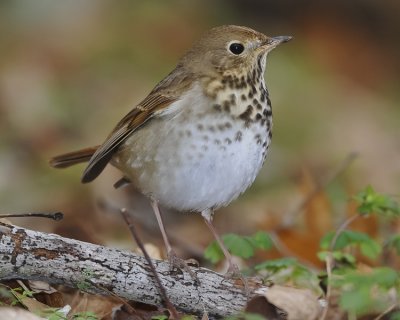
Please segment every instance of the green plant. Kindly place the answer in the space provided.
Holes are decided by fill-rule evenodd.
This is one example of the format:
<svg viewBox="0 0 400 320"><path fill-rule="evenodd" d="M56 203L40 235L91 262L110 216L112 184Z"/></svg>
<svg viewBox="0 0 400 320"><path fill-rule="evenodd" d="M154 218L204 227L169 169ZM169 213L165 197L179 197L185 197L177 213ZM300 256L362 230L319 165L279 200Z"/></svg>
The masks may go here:
<svg viewBox="0 0 400 320"><path fill-rule="evenodd" d="M87 291L92 285L90 280L94 277L94 273L91 269L85 268L82 271L82 278L77 284L77 288L83 291Z"/></svg>
<svg viewBox="0 0 400 320"><path fill-rule="evenodd" d="M151 319L154 320L167 320L168 318L168 316L164 315L155 315L157 316L152 316Z"/></svg>
<svg viewBox="0 0 400 320"><path fill-rule="evenodd" d="M72 319L75 320L98 320L98 318L93 312L87 311L85 312L80 312L73 315Z"/></svg>
<svg viewBox="0 0 400 320"><path fill-rule="evenodd" d="M264 320L266 319L262 316L258 314L246 312L243 312L238 315L234 316L231 316L224 319L226 320Z"/></svg>
<svg viewBox="0 0 400 320"><path fill-rule="evenodd" d="M242 258L247 259L254 256L255 250L260 249L267 250L273 247L272 241L269 235L264 232L260 231L251 236L241 236L234 234L226 234L222 236L222 240L227 248L232 254ZM215 264L223 259L224 255L217 242L213 241L206 249L204 255L206 259Z"/></svg>
<svg viewBox="0 0 400 320"><path fill-rule="evenodd" d="M326 291L326 299L329 300L334 292L339 295L339 302L340 308L347 312L350 319L355 319L359 316L373 313L383 315L392 311L399 304L400 288L400 273L395 269L385 265L383 254L387 248L400 255L400 234L393 234L387 233L379 237L374 238L366 233L349 229L355 220L375 216L383 226L400 216L400 205L391 197L377 192L370 186L368 186L350 199L357 203L357 213L346 220L335 230L324 235L320 241L321 250L318 254L319 259L326 263L326 271L320 270L319 272L291 257L265 261L254 266L254 271L275 283L289 283L296 286L309 288L320 294ZM273 242L268 234L264 232L259 232L250 236L241 236L233 234L227 234L222 237L225 244L231 253L244 259L252 258L257 250L270 250L273 246ZM214 264L223 259L223 254L216 242L212 242L205 251L205 257ZM390 315L392 320L400 319L400 312L395 312ZM241 315L233 319L251 319L251 315ZM360 258L366 258L368 262L361 263Z"/></svg>
<svg viewBox="0 0 400 320"><path fill-rule="evenodd" d="M349 313L350 317L355 317L373 312L383 314L395 306L398 298L391 299L390 291L398 297L400 291L400 273L392 268L380 266L365 268L359 271L357 258L354 254L354 249L358 247L360 254L372 260L379 265L384 242L373 239L365 233L347 230L350 224L357 219L374 215L381 219L396 218L400 216L400 208L397 202L389 196L377 193L372 187L368 186L352 198L358 203L357 210L358 214L347 219L337 230L322 237L320 245L322 250L318 255L320 259L326 262L327 270L327 299L330 299L331 287L340 293L339 303L341 308ZM395 248L398 254L400 251L400 235L391 235L386 244Z"/></svg>
<svg viewBox="0 0 400 320"><path fill-rule="evenodd" d="M47 309L41 311L39 315L44 318L48 320L67 320L67 317L61 312L59 308L45 308Z"/></svg>

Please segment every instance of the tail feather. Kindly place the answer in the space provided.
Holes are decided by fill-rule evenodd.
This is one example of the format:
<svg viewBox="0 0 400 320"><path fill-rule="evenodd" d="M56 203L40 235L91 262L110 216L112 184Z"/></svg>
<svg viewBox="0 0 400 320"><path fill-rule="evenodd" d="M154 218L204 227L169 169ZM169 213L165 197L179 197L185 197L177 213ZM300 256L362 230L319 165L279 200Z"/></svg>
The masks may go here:
<svg viewBox="0 0 400 320"><path fill-rule="evenodd" d="M73 165L85 162L88 162L99 146L94 146L96 147L91 147L68 153L53 157L49 162L52 167L57 168L64 168L69 167Z"/></svg>

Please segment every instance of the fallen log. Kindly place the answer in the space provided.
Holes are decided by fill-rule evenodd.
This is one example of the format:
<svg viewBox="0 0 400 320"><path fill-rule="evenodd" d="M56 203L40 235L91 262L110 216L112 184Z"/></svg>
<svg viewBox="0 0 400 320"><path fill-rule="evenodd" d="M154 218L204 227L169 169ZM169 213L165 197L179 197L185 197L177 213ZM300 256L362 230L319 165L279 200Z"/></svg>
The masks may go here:
<svg viewBox="0 0 400 320"><path fill-rule="evenodd" d="M158 306L163 306L163 302L156 284L154 277L144 257L131 252L124 251L62 237L57 235L35 231L11 225L0 223L0 280L19 279L40 280L53 284L61 284L87 292L106 295L111 294L116 295L124 299L137 301ZM187 272L171 272L167 261L154 260L153 263L170 300L178 310L188 314L202 315L206 311L210 317L221 317L236 314L243 310L249 297L255 294L247 296L242 280L226 279L224 276L206 268L190 268L198 278L199 283L195 282ZM263 287L261 283L250 279L248 283L248 289L252 292Z"/></svg>

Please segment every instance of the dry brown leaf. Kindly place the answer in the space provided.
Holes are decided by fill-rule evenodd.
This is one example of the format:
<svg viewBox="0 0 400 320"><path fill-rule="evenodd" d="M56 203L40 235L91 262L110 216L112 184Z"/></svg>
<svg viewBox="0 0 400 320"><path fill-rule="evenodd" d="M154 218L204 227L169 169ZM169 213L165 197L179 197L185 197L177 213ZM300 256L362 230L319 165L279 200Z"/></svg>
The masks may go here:
<svg viewBox="0 0 400 320"><path fill-rule="evenodd" d="M44 293L51 294L57 292L57 290L44 281L40 281L28 280L28 284L30 288L33 293Z"/></svg>
<svg viewBox="0 0 400 320"><path fill-rule="evenodd" d="M121 305L121 301L117 301L115 298L96 295L92 295L83 293L74 296L73 300L70 304L72 308L71 310L71 314L75 314L81 312L93 312L100 319L110 316L112 313L114 307Z"/></svg>
<svg viewBox="0 0 400 320"><path fill-rule="evenodd" d="M57 290L51 286L47 283L42 281L36 281L28 280L28 284L30 288L34 293L34 297L39 301L53 308L60 308L65 305L62 293Z"/></svg>
<svg viewBox="0 0 400 320"><path fill-rule="evenodd" d="M314 194L315 190L318 188L318 184L308 169L304 168L302 172L301 180L299 186L306 199L311 195L313 195L306 204L304 208L305 212L304 214L305 226L308 232L314 234L318 238L323 234L331 230L333 226L332 219L332 212L330 203L328 198L324 190L321 190Z"/></svg>
<svg viewBox="0 0 400 320"><path fill-rule="evenodd" d="M259 299L257 302L257 308L264 310L267 314L270 313L271 319L280 319L282 312L287 316L283 319L292 320L305 320L303 319L312 320L317 319L321 312L322 308L317 296L307 289L300 289L284 286L275 285L268 288L262 292L258 292L267 300L264 301L265 305L262 305L263 300ZM267 304L271 304L277 308L274 310ZM251 310L246 309L247 312L251 312ZM275 311L275 318L273 318L274 314Z"/></svg>

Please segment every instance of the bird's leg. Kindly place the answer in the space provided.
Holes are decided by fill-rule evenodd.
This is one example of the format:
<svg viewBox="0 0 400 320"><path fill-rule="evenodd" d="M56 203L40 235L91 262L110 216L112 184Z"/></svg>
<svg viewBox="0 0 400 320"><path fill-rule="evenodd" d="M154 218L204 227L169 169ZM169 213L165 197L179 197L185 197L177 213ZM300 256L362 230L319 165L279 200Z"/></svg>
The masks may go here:
<svg viewBox="0 0 400 320"><path fill-rule="evenodd" d="M242 278L243 277L241 273L240 272L239 267L234 263L232 255L230 253L224 244L218 233L212 223L213 217L213 212L210 210L206 210L202 212L202 215L206 224L210 230L221 249L224 255L227 260L229 265L228 270L226 274L226 277L238 277Z"/></svg>
<svg viewBox="0 0 400 320"><path fill-rule="evenodd" d="M172 247L169 241L164 225L160 210L157 202L155 199L151 198L150 203L155 215L161 232L165 246L167 250L167 255L169 256L170 253L173 252Z"/></svg>
<svg viewBox="0 0 400 320"><path fill-rule="evenodd" d="M150 203L156 217L163 239L167 251L167 255L170 265L171 269L176 268L181 269L179 270L184 270L189 273L192 279L198 282L198 278L189 267L185 261L177 256L172 247L169 241L164 225L161 213L159 208L158 203L155 199L151 198Z"/></svg>
<svg viewBox="0 0 400 320"><path fill-rule="evenodd" d="M217 242L222 250L224 255L228 262L229 266L227 271L225 275L226 278L237 278L241 280L243 284L246 295L249 296L250 292L249 285L247 280L240 271L240 270L236 263L234 263L232 255L229 252L212 223L213 215L213 210L205 210L201 213L203 217L206 224L212 233Z"/></svg>

